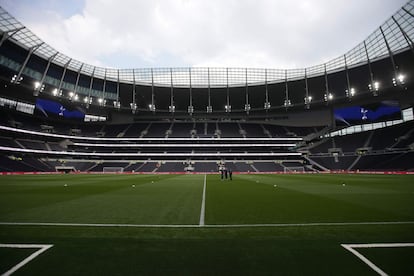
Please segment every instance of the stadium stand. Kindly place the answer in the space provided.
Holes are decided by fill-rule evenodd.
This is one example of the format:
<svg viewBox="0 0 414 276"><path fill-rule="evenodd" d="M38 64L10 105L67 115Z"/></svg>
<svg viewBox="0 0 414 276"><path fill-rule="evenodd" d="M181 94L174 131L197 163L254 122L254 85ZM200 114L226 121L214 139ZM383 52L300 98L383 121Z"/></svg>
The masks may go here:
<svg viewBox="0 0 414 276"><path fill-rule="evenodd" d="M102 172L105 167L119 167L125 172L165 173L170 172L217 172L219 163L224 163L235 172L283 172L302 168L306 171L349 170L413 170L414 133L412 108L414 100L412 77L414 73L413 51L414 29L412 13L414 9L413 3L409 2L379 29L349 52L324 64L302 69L283 70L277 69L201 68L170 68L167 75L162 68L128 70L97 67L77 61L53 49L0 7L0 88L0 154L2 171L54 171L65 167L84 172ZM396 108L397 112L366 121L367 112L377 112L384 103ZM357 116L350 119L338 117L337 112L346 108L357 110ZM357 132L347 132L349 127L358 128ZM192 93L174 93L175 89L184 91ZM34 48L28 41L40 46Z"/></svg>

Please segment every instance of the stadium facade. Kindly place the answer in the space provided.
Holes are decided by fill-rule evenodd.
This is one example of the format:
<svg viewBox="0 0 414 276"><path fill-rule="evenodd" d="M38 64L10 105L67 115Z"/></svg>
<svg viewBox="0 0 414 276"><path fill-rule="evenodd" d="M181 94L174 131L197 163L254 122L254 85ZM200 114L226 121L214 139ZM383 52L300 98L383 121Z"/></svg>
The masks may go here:
<svg viewBox="0 0 414 276"><path fill-rule="evenodd" d="M0 7L0 74L1 140L1 171L45 171L66 170L87 171L182 172L187 171L214 172L223 165L237 172L325 171L334 170L387 170L408 171L414 169L414 137L412 120L414 61L414 1L406 4L361 43L343 55L323 64L297 69L209 68L179 68L117 69L97 67L71 58L57 51L40 39L6 11Z"/></svg>

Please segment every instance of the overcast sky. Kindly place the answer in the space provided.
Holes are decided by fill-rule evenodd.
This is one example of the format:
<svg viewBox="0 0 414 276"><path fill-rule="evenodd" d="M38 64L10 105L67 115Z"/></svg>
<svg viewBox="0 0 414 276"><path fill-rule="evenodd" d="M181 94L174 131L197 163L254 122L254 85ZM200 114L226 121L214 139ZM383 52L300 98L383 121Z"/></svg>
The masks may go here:
<svg viewBox="0 0 414 276"><path fill-rule="evenodd" d="M78 60L95 65L119 68L204 66L222 67L297 68L319 64L343 54L361 42L404 4L407 0L157 0L0 0L0 4L4 8L43 40L59 51Z"/></svg>

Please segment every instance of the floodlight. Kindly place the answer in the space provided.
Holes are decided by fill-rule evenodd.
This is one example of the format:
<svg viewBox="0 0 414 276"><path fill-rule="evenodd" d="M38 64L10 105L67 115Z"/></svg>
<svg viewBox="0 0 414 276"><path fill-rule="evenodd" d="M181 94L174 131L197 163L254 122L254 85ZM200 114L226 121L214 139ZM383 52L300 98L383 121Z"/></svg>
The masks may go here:
<svg viewBox="0 0 414 276"><path fill-rule="evenodd" d="M373 83L368 85L370 91L378 91L380 87L380 83L378 81L374 81Z"/></svg>
<svg viewBox="0 0 414 276"><path fill-rule="evenodd" d="M269 102L265 102L264 105L264 109L270 109L271 107L271 103Z"/></svg>
<svg viewBox="0 0 414 276"><path fill-rule="evenodd" d="M79 97L76 93L73 98L76 102L79 98Z"/></svg>
<svg viewBox="0 0 414 276"><path fill-rule="evenodd" d="M74 92L69 92L69 94L68 94L71 99L75 94L74 93Z"/></svg>
<svg viewBox="0 0 414 276"><path fill-rule="evenodd" d="M149 104L148 106L150 110L151 111L155 111L156 110L156 106L153 104Z"/></svg>
<svg viewBox="0 0 414 276"><path fill-rule="evenodd" d="M43 85L39 82L37 81L35 82L34 83L34 90L33 94L36 96L38 96L39 92L43 92L43 91L45 87L45 85Z"/></svg>
<svg viewBox="0 0 414 276"><path fill-rule="evenodd" d="M328 93L324 95L324 99L326 102L329 101L333 100L334 96L332 93Z"/></svg>
<svg viewBox="0 0 414 276"><path fill-rule="evenodd" d="M24 80L23 79L23 77L19 77L19 79L17 75L13 75L12 80L11 78L11 83L20 84L20 81Z"/></svg>
<svg viewBox="0 0 414 276"><path fill-rule="evenodd" d="M188 113L191 114L194 112L194 108L191 104L191 106L188 106Z"/></svg>
<svg viewBox="0 0 414 276"><path fill-rule="evenodd" d="M231 113L231 105L225 105L225 112L229 113L230 111Z"/></svg>
<svg viewBox="0 0 414 276"><path fill-rule="evenodd" d="M98 98L98 100L97 100L100 106L101 104L102 106L105 105L106 101L106 100L102 98Z"/></svg>
<svg viewBox="0 0 414 276"><path fill-rule="evenodd" d="M56 87L54 90L53 88L52 94L53 96L57 96L58 94L58 90Z"/></svg>
<svg viewBox="0 0 414 276"><path fill-rule="evenodd" d="M137 109L137 104L135 103L130 103L131 110L133 114L135 114Z"/></svg>
<svg viewBox="0 0 414 276"><path fill-rule="evenodd" d="M121 106L120 102L119 101L115 101L113 102L114 108L118 108L118 110Z"/></svg>
<svg viewBox="0 0 414 276"><path fill-rule="evenodd" d="M393 83L394 86L401 85L405 84L405 75L401 74L397 75L397 77L392 79Z"/></svg>
<svg viewBox="0 0 414 276"><path fill-rule="evenodd" d="M304 100L305 104L309 104L312 100L312 96L308 96L304 98Z"/></svg>
<svg viewBox="0 0 414 276"><path fill-rule="evenodd" d="M289 99L285 99L284 104L285 107L291 106L292 105L290 100Z"/></svg>
<svg viewBox="0 0 414 276"><path fill-rule="evenodd" d="M244 108L246 112L249 112L251 108L251 105L249 104L245 104L245 108Z"/></svg>
<svg viewBox="0 0 414 276"><path fill-rule="evenodd" d="M213 107L212 106L208 106L206 107L207 113L212 113L213 109Z"/></svg>
<svg viewBox="0 0 414 276"><path fill-rule="evenodd" d="M169 111L170 113L174 113L176 108L175 105L170 105L169 107Z"/></svg>

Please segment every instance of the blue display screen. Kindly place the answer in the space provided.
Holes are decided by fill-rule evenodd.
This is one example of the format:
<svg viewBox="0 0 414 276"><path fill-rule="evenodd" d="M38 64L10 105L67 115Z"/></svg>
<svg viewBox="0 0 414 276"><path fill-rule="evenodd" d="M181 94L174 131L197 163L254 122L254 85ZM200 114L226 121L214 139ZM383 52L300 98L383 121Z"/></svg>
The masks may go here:
<svg viewBox="0 0 414 276"><path fill-rule="evenodd" d="M384 102L373 104L357 106L346 107L344 108L334 109L334 114L337 125L345 124L346 125L351 125L368 123L391 120L401 119L401 110L397 101L384 101Z"/></svg>
<svg viewBox="0 0 414 276"><path fill-rule="evenodd" d="M58 102L51 100L41 99L37 99L36 102L36 112L41 114L47 117L51 116L56 117L60 117L69 119L82 120L84 119L85 115L85 113L75 108L72 108L65 106Z"/></svg>

